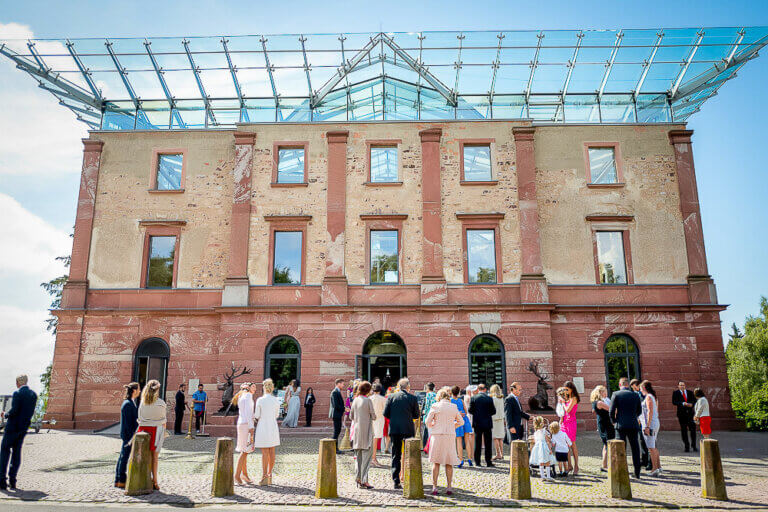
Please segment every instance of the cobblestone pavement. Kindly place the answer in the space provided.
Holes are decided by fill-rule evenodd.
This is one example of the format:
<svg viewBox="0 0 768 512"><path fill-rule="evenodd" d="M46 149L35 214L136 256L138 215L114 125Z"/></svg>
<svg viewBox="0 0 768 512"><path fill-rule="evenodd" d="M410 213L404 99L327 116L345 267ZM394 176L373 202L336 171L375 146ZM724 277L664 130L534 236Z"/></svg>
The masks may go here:
<svg viewBox="0 0 768 512"><path fill-rule="evenodd" d="M569 507L708 508L768 508L768 434L744 433L718 433L730 502L716 502L700 498L698 457L682 452L678 432L662 433L659 441L664 472L660 478L643 477L632 482L633 500L624 501L607 498L607 478L599 470L600 439L594 433L579 434L581 474L558 483L545 483L533 478L533 499L517 502L508 498L508 462L499 462L496 468L478 468L455 470L454 496L429 496L423 500L405 500L401 491L393 491L388 468L371 469L371 483L376 489L372 491L358 490L354 484L354 463L350 454L338 456L339 499L317 500L314 495L318 440L314 438L286 437L278 452L273 485L268 487L236 486L236 496L220 499L209 496L215 439L201 438L191 441L180 436L167 438L161 455L160 474L161 491L142 497L128 497L112 486L119 440L114 437L76 432L55 432L30 434L25 442L23 464L18 483L21 490L0 495L0 510L15 500L73 503L172 504L179 506L203 504L320 505L344 505L364 508L385 506L451 508L460 507ZM261 466L260 455L249 456L249 474L258 480ZM425 458L424 471L425 483L431 481ZM387 464L390 458L385 455L379 459Z"/></svg>

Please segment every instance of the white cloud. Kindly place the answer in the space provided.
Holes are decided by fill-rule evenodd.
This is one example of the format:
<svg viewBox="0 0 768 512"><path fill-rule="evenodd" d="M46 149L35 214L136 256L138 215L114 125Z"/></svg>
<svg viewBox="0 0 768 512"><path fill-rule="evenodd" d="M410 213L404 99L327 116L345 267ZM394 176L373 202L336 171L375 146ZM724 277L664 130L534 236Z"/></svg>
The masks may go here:
<svg viewBox="0 0 768 512"><path fill-rule="evenodd" d="M45 310L35 311L25 310L11 306L0 305L0 344L3 356L0 360L0 394L10 394L15 388L14 376L24 373L29 376L31 388L39 392L41 386L39 380L40 376L52 359L54 344L52 335L45 330L44 321L48 314Z"/></svg>
<svg viewBox="0 0 768 512"><path fill-rule="evenodd" d="M14 63L5 56L0 56L0 131L3 135L0 139L0 174L43 175L56 172L79 172L82 149L79 139L87 136L87 127L76 120L74 114L59 104L53 95L37 87L37 83L24 72L16 68ZM8 42L8 46L17 51L27 51L26 40L34 37L33 32L26 26L14 23L0 24L0 40L17 40ZM39 51L49 53L66 53L66 49L58 42L38 43Z"/></svg>

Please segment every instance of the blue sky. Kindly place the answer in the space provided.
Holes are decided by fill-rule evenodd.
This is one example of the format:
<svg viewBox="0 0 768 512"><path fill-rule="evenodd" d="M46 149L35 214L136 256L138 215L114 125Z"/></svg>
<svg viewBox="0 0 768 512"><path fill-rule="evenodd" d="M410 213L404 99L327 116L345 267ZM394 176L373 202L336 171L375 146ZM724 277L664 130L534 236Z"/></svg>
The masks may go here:
<svg viewBox="0 0 768 512"><path fill-rule="evenodd" d="M446 30L635 28L768 25L768 1L601 1L491 2L470 1L310 2L173 2L40 1L18 2L0 0L0 38L10 29L39 38L213 35L232 34ZM51 260L55 255L68 253L71 245L68 235L74 222L82 146L77 139L86 136L85 128L48 94L36 88L34 82L6 62L0 61L0 192L0 241L0 334L0 393L11 391L13 374L26 371L34 383L52 355L53 342L42 326L49 300L38 284L63 270ZM717 283L720 303L731 305L722 317L726 332L732 322L742 325L745 315L756 313L760 295L768 295L768 175L765 168L766 126L768 116L768 56L750 63L688 122L694 132L694 154L710 273Z"/></svg>

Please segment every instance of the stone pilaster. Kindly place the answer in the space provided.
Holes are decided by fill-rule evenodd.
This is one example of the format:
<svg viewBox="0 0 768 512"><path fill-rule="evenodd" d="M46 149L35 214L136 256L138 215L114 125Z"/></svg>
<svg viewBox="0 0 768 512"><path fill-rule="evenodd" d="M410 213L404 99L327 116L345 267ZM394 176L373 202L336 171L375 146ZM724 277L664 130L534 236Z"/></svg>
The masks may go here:
<svg viewBox="0 0 768 512"><path fill-rule="evenodd" d="M437 128L431 128L420 132L422 155L422 210L423 232L421 295L421 304L447 304L447 293L446 282L443 271L443 255L441 209L441 170L440 141L443 129Z"/></svg>
<svg viewBox="0 0 768 512"><path fill-rule="evenodd" d="M328 146L328 155L327 159L328 167L327 203L327 236L328 242L325 274L322 285L322 305L334 305L347 304L347 280L345 270L345 233L346 211L346 171L348 131L329 131L326 135Z"/></svg>

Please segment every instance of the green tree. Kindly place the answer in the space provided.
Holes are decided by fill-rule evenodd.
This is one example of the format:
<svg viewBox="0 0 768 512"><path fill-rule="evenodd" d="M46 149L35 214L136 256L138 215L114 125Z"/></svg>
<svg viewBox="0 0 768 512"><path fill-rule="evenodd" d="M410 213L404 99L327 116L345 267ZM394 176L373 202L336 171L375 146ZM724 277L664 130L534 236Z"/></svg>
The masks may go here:
<svg viewBox="0 0 768 512"><path fill-rule="evenodd" d="M276 284L292 284L294 283L299 284L291 276L291 271L290 267L286 266L282 268L275 268L274 273L273 282Z"/></svg>
<svg viewBox="0 0 768 512"><path fill-rule="evenodd" d="M742 336L735 324L726 351L726 356L732 405L737 416L745 420L747 428L753 430L768 430L768 299L762 297L760 303L760 314L747 317Z"/></svg>
<svg viewBox="0 0 768 512"><path fill-rule="evenodd" d="M496 283L496 272L495 268L479 267L477 272L476 283Z"/></svg>

